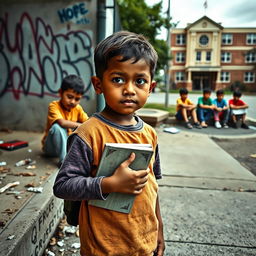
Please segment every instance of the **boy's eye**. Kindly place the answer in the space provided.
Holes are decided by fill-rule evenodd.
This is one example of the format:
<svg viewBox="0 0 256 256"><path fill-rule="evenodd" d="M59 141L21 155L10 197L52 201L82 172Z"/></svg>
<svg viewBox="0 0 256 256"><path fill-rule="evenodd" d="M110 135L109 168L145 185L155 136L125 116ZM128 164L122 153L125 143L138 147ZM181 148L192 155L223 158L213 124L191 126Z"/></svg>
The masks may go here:
<svg viewBox="0 0 256 256"><path fill-rule="evenodd" d="M112 80L112 82L117 83L119 84L124 83L124 79L120 77L114 77Z"/></svg>
<svg viewBox="0 0 256 256"><path fill-rule="evenodd" d="M74 97L70 95L66 96L69 98L67 99L72 99Z"/></svg>
<svg viewBox="0 0 256 256"><path fill-rule="evenodd" d="M142 78L138 78L136 81L136 84L139 85L143 85L148 82L146 80Z"/></svg>

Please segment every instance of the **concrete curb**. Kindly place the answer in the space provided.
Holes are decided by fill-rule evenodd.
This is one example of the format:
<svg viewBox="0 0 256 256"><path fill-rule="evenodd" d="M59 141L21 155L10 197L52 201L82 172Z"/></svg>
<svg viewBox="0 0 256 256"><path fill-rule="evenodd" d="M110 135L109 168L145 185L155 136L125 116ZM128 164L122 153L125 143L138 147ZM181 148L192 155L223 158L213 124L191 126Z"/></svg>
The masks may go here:
<svg viewBox="0 0 256 256"><path fill-rule="evenodd" d="M43 189L43 192L39 194L35 194L9 223L4 229L0 235L1 242L0 247L1 255L10 256L37 256L42 255L60 220L63 216L63 201L53 196L52 188L56 175L55 173L54 175L50 176Z"/></svg>

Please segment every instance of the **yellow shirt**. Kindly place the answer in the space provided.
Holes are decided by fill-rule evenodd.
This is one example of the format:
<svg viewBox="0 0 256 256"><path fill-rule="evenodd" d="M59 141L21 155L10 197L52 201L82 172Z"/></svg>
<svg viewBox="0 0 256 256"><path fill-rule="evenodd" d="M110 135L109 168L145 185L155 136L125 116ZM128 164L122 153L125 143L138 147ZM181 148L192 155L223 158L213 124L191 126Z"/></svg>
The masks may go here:
<svg viewBox="0 0 256 256"><path fill-rule="evenodd" d="M178 98L177 101L176 107L177 113L182 107L181 106L182 104L189 105L193 105L193 102L189 99L187 97L185 101L184 101L180 98Z"/></svg>
<svg viewBox="0 0 256 256"><path fill-rule="evenodd" d="M153 166L155 157L153 156L149 167L150 171L147 184L144 188L141 194L136 196L131 212L127 214L117 212L89 205L87 201L82 201L79 217L79 230L81 246L81 256L147 256L152 255L157 245L158 223L155 211L158 187L153 170ZM126 131L110 125L92 116L88 121L84 123L75 131L86 143L92 149L93 159L91 175L94 177L101 158L105 143L136 143L151 144L155 150L157 143L157 136L152 127L144 123L143 127L139 130L131 131Z"/></svg>
<svg viewBox="0 0 256 256"><path fill-rule="evenodd" d="M62 119L68 120L70 121L82 123L86 121L88 118L87 114L84 112L83 108L79 104L74 108L72 108L70 112L66 110L61 106L60 101L54 101L49 104L48 110L47 123L44 135L42 140L42 144L44 144L46 138L51 127L57 120ZM68 136L72 133L72 129L67 129Z"/></svg>

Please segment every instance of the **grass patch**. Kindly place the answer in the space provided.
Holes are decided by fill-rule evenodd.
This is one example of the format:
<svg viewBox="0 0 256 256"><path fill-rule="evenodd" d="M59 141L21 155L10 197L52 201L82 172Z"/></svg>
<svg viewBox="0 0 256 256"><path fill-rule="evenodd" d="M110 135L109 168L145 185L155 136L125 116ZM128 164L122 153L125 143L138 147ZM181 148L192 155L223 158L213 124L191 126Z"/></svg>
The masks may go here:
<svg viewBox="0 0 256 256"><path fill-rule="evenodd" d="M176 106L174 105L169 105L169 106L167 109L164 104L156 103L148 103L144 105L144 108L152 108L162 110L168 111L172 116L176 114Z"/></svg>

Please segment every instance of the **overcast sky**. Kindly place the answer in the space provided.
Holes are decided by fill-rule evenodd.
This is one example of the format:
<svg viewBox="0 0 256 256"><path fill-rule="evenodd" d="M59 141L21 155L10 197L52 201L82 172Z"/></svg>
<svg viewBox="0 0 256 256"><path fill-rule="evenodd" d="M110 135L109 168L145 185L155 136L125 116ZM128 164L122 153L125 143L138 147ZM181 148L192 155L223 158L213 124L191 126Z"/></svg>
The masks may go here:
<svg viewBox="0 0 256 256"><path fill-rule="evenodd" d="M204 4L205 0L170 0L171 6L171 12L172 22L179 22L177 27L182 28L186 27L188 23L192 23L200 18L205 15L213 20L218 23L220 22L224 27L256 27L256 0L207 0L207 9L204 8ZM168 0L163 0L163 11L166 12L168 5ZM145 0L148 5L160 2L159 0Z"/></svg>

